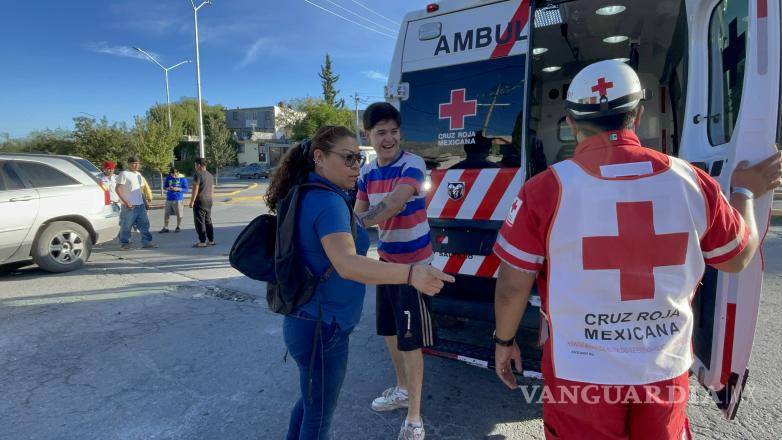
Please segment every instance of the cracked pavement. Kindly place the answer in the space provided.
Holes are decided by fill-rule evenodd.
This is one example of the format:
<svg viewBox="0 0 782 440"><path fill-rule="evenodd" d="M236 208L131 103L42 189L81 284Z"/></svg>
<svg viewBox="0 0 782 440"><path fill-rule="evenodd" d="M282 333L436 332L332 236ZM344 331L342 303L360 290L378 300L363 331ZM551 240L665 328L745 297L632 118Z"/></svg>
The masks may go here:
<svg viewBox="0 0 782 440"><path fill-rule="evenodd" d="M0 439L281 439L298 389L295 363L283 361L281 317L266 310L262 284L245 279L228 266L226 255L235 236L261 210L259 202L216 204L215 215L218 246L207 249L191 249L195 238L190 217L186 218L184 233L155 236L161 246L156 250L121 252L115 242L96 249L90 263L83 270L61 275L47 274L32 266L0 277ZM541 406L524 402L521 392L508 391L489 371L446 360L427 357L423 409L429 439L542 439ZM766 243L767 276L747 395L734 422L726 422L696 383L689 413L696 438L721 439L778 439L782 434L782 400L778 392L782 384L780 340L782 336L782 224L771 228ZM369 409L369 402L393 382L394 377L382 340L374 334L374 289L369 287L362 320L353 333L348 371L334 423L334 432L339 438L394 439L404 413L376 414ZM160 229L161 213L152 212L153 229ZM525 378L524 384L541 384Z"/></svg>

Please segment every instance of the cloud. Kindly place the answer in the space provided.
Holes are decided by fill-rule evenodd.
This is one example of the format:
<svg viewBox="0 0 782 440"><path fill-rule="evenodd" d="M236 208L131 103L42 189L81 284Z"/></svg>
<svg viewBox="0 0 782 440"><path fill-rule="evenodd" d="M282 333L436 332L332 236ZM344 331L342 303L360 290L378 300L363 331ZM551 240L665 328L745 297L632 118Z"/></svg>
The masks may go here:
<svg viewBox="0 0 782 440"><path fill-rule="evenodd" d="M375 70L370 70L366 71L361 72L366 78L382 82L386 82L388 81L388 77L387 75Z"/></svg>
<svg viewBox="0 0 782 440"><path fill-rule="evenodd" d="M142 54L129 46L115 45L111 45L104 41L86 44L86 48L91 51L98 53L137 59L147 60L147 58ZM159 59L159 55L153 52L147 52L156 59Z"/></svg>
<svg viewBox="0 0 782 440"><path fill-rule="evenodd" d="M274 39L267 37L258 37L255 42L246 49L243 59L234 67L235 71L241 69L253 63L262 55L266 56L277 55L284 52L283 47Z"/></svg>
<svg viewBox="0 0 782 440"><path fill-rule="evenodd" d="M269 41L267 37L261 37L254 42L246 51L242 61L235 66L235 70L241 69L251 64L256 60L263 45Z"/></svg>

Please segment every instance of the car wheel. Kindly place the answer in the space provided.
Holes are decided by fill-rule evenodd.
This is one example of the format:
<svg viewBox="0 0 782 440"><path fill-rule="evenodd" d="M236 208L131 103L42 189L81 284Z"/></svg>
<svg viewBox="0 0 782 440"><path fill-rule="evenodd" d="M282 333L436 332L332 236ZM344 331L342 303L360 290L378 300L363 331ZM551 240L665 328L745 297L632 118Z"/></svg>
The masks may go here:
<svg viewBox="0 0 782 440"><path fill-rule="evenodd" d="M58 273L71 271L82 267L91 255L92 242L87 230L77 223L65 221L56 221L46 226L39 236L33 247L32 255L35 262L45 271Z"/></svg>

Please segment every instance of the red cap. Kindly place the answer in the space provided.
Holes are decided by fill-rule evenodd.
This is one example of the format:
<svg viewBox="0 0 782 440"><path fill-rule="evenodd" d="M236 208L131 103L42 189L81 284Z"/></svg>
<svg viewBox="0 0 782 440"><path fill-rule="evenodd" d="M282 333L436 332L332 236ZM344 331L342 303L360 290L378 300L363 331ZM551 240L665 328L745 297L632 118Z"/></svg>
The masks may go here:
<svg viewBox="0 0 782 440"><path fill-rule="evenodd" d="M105 161L102 166L103 169L116 169L116 164L112 161Z"/></svg>

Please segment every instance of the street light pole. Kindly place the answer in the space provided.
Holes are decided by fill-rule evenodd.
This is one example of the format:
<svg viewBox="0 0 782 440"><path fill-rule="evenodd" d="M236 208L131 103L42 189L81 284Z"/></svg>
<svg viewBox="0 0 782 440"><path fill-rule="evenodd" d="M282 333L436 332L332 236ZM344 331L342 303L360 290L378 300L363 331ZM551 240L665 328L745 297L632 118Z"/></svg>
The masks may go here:
<svg viewBox="0 0 782 440"><path fill-rule="evenodd" d="M172 127L172 120L171 111L169 81L169 77L168 72L173 69L187 63L191 62L190 60L186 60L169 67L165 67L160 63L152 56L148 53L142 49L134 46L134 49L141 53L151 61L157 65L164 71L164 75L166 91L166 96L168 119L168 125L170 130Z"/></svg>
<svg viewBox="0 0 782 440"><path fill-rule="evenodd" d="M196 63L197 93L199 122L199 157L205 157L205 143L203 119L201 85L200 62L199 38L198 27L198 10L205 5L211 5L211 0L204 0L200 5L196 6L193 0L189 0L193 8L194 16L195 45Z"/></svg>
<svg viewBox="0 0 782 440"><path fill-rule="evenodd" d="M353 97L355 104L356 126L356 137L357 143L360 147L361 145L361 137L360 133L361 129L361 123L359 119L359 116L358 105L360 101L360 96L359 98L358 92L356 92Z"/></svg>

